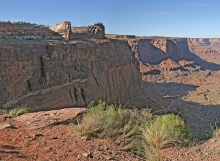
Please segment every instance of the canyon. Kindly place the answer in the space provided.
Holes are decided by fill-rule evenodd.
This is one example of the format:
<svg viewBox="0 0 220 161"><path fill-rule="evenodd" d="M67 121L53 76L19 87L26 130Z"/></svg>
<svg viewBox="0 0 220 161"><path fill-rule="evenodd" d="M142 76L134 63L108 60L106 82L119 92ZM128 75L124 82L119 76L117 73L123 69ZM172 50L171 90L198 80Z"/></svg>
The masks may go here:
<svg viewBox="0 0 220 161"><path fill-rule="evenodd" d="M51 27L41 25L25 23L0 23L0 107L5 109L15 107L20 104L26 104L30 107L32 112L37 111L42 111L74 107L86 107L93 101L103 100L109 103L126 105L127 107L150 108L156 113L176 113L182 116L182 117L190 127L194 137L200 139L209 138L211 126L220 125L220 80L220 39L179 38L151 37L143 37L132 35L117 35L105 34L105 26L101 23L96 23L90 26L78 27L72 27L70 21L65 21Z"/></svg>

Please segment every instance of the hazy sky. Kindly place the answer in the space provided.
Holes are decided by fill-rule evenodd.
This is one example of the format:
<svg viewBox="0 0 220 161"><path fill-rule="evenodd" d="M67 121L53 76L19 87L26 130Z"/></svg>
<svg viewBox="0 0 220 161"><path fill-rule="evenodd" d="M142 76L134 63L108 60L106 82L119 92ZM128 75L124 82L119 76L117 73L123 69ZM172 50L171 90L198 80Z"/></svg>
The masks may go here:
<svg viewBox="0 0 220 161"><path fill-rule="evenodd" d="M0 21L5 21L9 20L14 21L25 21L33 23L49 25L54 25L59 22L65 20L71 20L72 26L85 26L90 25L96 22L103 22L106 28L106 33L123 34L130 34L146 36L159 36L182 37L216 37L220 38L220 0L0 0Z"/></svg>

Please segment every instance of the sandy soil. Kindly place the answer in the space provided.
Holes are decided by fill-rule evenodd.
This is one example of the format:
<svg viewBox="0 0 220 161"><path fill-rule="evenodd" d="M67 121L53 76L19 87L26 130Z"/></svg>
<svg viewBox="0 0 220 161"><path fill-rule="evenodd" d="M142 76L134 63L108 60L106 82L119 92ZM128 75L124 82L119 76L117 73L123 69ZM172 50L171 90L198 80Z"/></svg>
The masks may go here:
<svg viewBox="0 0 220 161"><path fill-rule="evenodd" d="M25 129L25 127L21 128L22 127L16 128L19 124L9 118L5 120L1 117L1 122L9 123L13 126L0 130L0 159L6 161L68 161L72 161L103 160L122 160L133 161L138 160L132 154L124 152L121 148L114 145L114 143L108 140L94 139L87 139L86 137L82 137L74 136L74 132L70 125L62 125L50 126L38 129Z"/></svg>

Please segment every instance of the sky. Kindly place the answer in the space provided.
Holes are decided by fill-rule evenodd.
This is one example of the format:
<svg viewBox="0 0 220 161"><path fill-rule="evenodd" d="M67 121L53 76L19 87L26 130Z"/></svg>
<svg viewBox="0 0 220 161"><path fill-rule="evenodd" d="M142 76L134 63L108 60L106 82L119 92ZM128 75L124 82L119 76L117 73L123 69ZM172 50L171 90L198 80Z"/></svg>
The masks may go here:
<svg viewBox="0 0 220 161"><path fill-rule="evenodd" d="M22 21L53 26L58 23L65 20L71 21L71 26L86 26L91 25L96 22L101 22L105 25L106 33L109 34L121 34L143 36L156 36L179 37L204 38L220 38L220 0L0 0L0 21Z"/></svg>

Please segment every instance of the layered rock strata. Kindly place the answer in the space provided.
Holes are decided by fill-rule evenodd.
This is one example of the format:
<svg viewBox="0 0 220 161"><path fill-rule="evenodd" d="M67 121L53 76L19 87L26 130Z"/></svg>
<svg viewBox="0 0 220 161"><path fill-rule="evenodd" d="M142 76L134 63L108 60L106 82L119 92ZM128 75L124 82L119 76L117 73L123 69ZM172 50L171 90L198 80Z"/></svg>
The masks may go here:
<svg viewBox="0 0 220 161"><path fill-rule="evenodd" d="M2 42L0 48L0 106L4 108L10 108L20 104L26 104L30 106L33 111L56 109L60 109L65 107L82 106L87 106L91 101L102 100L106 101L109 103L119 103L124 104L131 103L135 95L137 96L140 92L142 87L141 82L141 75L139 71L139 63L134 57L134 53L131 51L127 41L115 40L102 40L94 42L90 41L79 42L75 41L67 43L60 41L51 42L49 41L39 41L31 40L18 42L14 40L8 39L6 40L2 38L0 41ZM5 42L8 42L6 46Z"/></svg>

